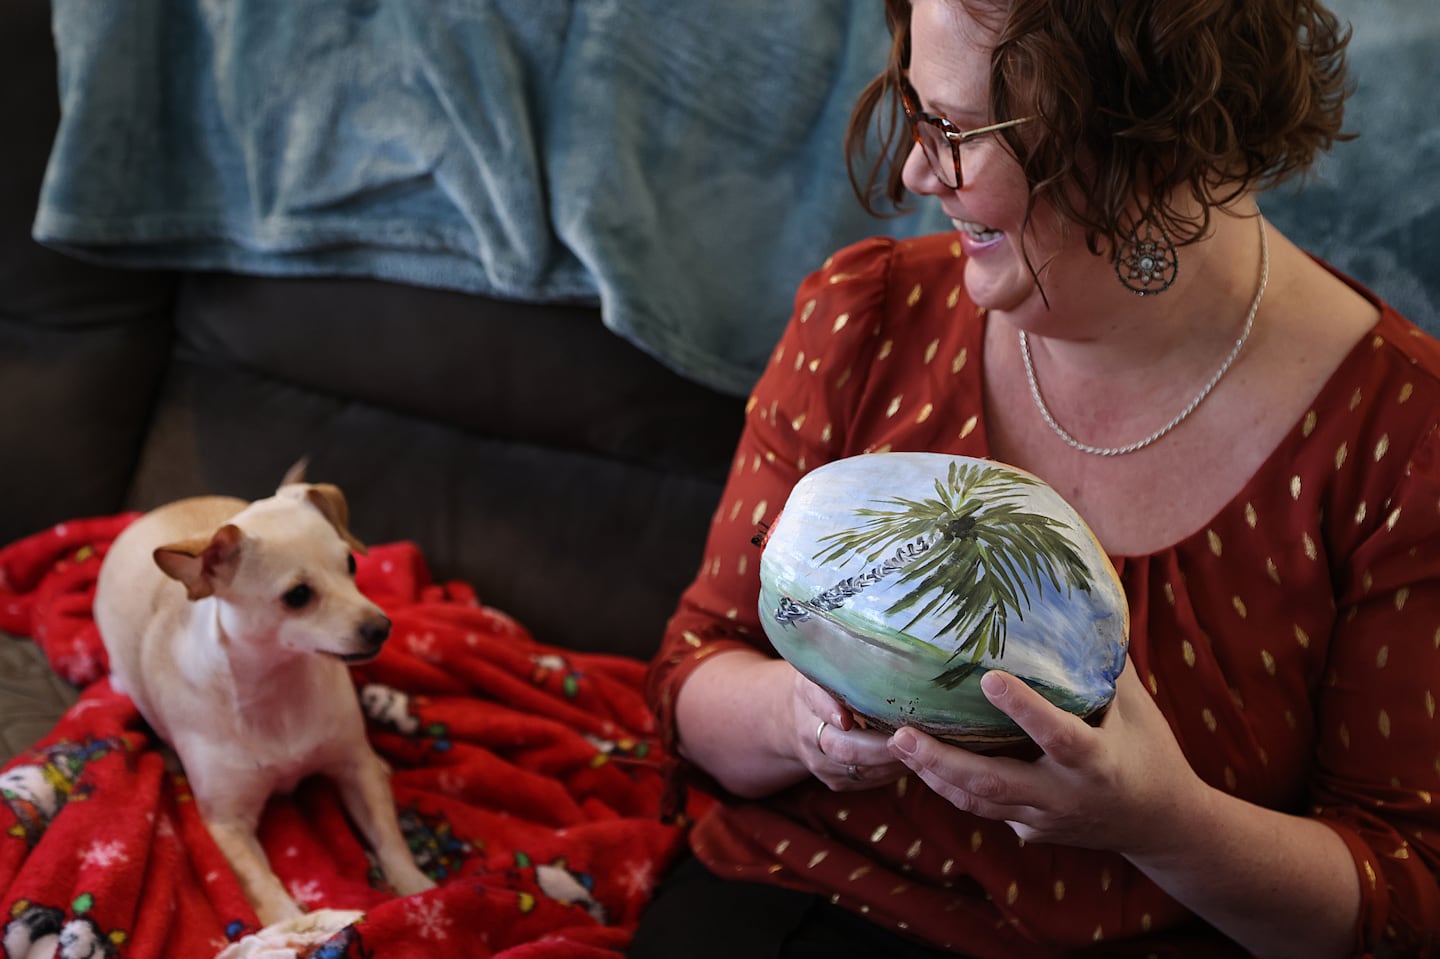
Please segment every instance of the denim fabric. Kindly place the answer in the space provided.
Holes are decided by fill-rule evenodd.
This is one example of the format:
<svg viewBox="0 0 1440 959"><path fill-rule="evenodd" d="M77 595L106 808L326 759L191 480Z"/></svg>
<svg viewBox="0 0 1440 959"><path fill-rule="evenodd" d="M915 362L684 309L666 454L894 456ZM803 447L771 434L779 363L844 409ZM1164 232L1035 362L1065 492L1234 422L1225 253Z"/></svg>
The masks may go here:
<svg viewBox="0 0 1440 959"><path fill-rule="evenodd" d="M53 24L60 61L62 117L34 228L40 242L111 263L293 275L361 275L524 300L599 302L606 324L684 374L727 392L747 392L789 315L795 286L832 250L876 232L918 233L947 228L938 208L900 219L876 220L859 208L847 177L840 141L857 92L884 64L889 44L876 0L726 0L721 4L650 0L135 0L121 4L53 0Z"/></svg>
<svg viewBox="0 0 1440 959"><path fill-rule="evenodd" d="M829 252L866 235L920 233L949 228L935 202L921 201L916 215L876 221L855 203L844 167L840 138L855 95L884 61L887 43L879 0L726 0L722 3L628 0L137 0L122 4L53 0L63 114L34 226L39 241L111 263L286 275L358 275L525 300L598 302L607 325L684 375L730 393L748 391L788 316L795 287ZM1358 140L1337 146L1304 185L1286 185L1261 199L1263 210L1290 238L1368 285L1414 320L1440 333L1440 56L1440 8L1431 0L1336 0L1330 5L1356 26L1351 58L1356 91L1346 117Z"/></svg>
<svg viewBox="0 0 1440 959"><path fill-rule="evenodd" d="M1326 5L1354 27L1349 56L1354 92L1346 107L1345 128L1358 138L1335 146L1306 181L1286 185L1261 198L1261 209L1291 240L1362 282L1432 334L1440 335L1440 152L1440 6L1433 0L1329 0Z"/></svg>

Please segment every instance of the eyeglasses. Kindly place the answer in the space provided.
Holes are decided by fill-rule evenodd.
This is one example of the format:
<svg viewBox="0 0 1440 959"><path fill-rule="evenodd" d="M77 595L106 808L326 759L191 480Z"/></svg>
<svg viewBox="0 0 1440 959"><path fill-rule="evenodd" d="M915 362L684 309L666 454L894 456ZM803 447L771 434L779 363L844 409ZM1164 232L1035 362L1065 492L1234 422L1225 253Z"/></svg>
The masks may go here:
<svg viewBox="0 0 1440 959"><path fill-rule="evenodd" d="M962 130L945 117L924 112L918 108L917 99L907 80L902 78L898 85L901 103L915 141L919 144L934 174L947 187L958 190L964 183L960 149L961 145L974 139L1026 123L1035 118L1030 116L1005 121L969 130ZM949 153L949 164L944 158Z"/></svg>

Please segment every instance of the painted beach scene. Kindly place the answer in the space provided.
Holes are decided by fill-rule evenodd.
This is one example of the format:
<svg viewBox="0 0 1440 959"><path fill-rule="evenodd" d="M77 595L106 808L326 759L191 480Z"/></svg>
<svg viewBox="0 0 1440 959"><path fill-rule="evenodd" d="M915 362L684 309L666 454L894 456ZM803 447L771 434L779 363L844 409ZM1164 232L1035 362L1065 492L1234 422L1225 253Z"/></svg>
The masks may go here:
<svg viewBox="0 0 1440 959"><path fill-rule="evenodd" d="M831 462L806 475L795 487L767 535L760 563L760 616L770 642L795 668L843 702L863 724L888 732L907 724L958 745L979 751L1025 741L1024 732L986 700L978 682L986 671L1003 668L1069 712L1095 721L1112 700L1128 647L1128 606L1114 567L1082 518L1054 489L1027 472L993 461L945 454L900 452L864 454Z"/></svg>

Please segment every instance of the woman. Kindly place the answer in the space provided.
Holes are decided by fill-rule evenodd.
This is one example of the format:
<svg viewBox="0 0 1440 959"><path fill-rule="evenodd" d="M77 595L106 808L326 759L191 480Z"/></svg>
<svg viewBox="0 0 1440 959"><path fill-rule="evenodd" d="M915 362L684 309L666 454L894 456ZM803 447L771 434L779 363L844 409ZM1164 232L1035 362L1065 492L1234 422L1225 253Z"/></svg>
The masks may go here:
<svg viewBox="0 0 1440 959"><path fill-rule="evenodd" d="M896 102L915 137L896 152L891 188L939 198L957 233L905 242L873 240L839 252L800 289L796 314L759 383L699 576L683 598L651 671L650 694L678 753L728 795L692 831L696 859L660 890L636 937L635 954L752 954L752 937L769 937L768 955L845 955L825 935L873 955L951 951L978 957L1098 955L1426 956L1440 944L1440 741L1434 707L1440 691L1440 347L1375 298L1304 254L1260 218L1254 193L1305 169L1340 133L1345 38L1330 13L1309 0L1170 0L1065 4L1044 0L890 0L894 61L858 109L851 143L860 143L873 113ZM773 655L758 625L756 528L772 520L796 480L825 461L862 452L921 449L997 458L1045 478L1084 515L1118 569L1132 610L1130 658L1105 721L1091 728L1001 672L987 674L982 688L1044 751L1035 761L965 752L907 727L890 736L858 728L842 706Z"/></svg>

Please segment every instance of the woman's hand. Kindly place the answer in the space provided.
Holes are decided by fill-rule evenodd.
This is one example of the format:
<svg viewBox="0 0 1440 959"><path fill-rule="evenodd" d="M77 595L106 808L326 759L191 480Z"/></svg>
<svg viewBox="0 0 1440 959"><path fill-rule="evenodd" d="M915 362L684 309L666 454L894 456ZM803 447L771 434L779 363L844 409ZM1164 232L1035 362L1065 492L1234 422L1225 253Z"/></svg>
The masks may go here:
<svg viewBox="0 0 1440 959"><path fill-rule="evenodd" d="M909 770L892 754L885 734L860 728L849 710L819 686L795 671L793 680L794 746L797 757L813 775L833 791L840 792L868 789L894 782Z"/></svg>
<svg viewBox="0 0 1440 959"><path fill-rule="evenodd" d="M1013 676L996 671L984 675L981 686L991 703L1014 720L1044 752L1033 761L982 755L947 745L911 728L901 729L890 739L890 748L935 791L963 811L1008 823L1021 839L1132 853L1162 852L1186 817L1187 804L1202 801L1209 791L1187 762L1170 728L1128 661L1107 714L1097 728L1057 707Z"/></svg>
<svg viewBox="0 0 1440 959"><path fill-rule="evenodd" d="M710 774L726 790L741 798L761 798L814 777L836 792L866 789L892 782L907 772L891 753L883 734L858 728L853 716L835 699L795 670L787 661L750 650L730 650L708 657L681 687L676 704L680 754Z"/></svg>
<svg viewBox="0 0 1440 959"><path fill-rule="evenodd" d="M1346 845L1334 831L1318 821L1263 808L1206 785L1191 768L1166 721L1128 661L1109 711L1097 728L1056 707L1015 677L992 671L981 682L989 701L1012 718L1044 752L1034 761L980 755L946 745L910 728L899 730L889 745L933 790L964 811L1008 823L1021 839L1114 851L1124 855L1163 890L1259 956L1349 955L1359 910L1359 878Z"/></svg>

